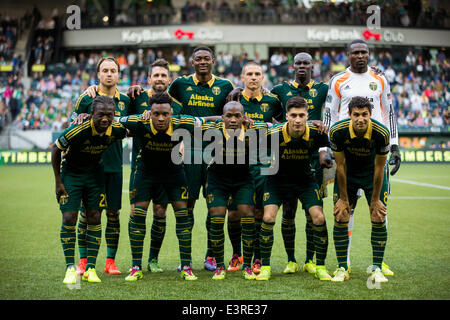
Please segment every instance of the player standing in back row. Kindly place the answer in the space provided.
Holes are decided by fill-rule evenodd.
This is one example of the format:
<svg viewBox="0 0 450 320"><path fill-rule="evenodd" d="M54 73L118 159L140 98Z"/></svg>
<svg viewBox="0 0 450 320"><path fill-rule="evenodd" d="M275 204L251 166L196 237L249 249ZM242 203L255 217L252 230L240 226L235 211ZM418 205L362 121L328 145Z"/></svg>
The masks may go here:
<svg viewBox="0 0 450 320"><path fill-rule="evenodd" d="M107 245L107 257L104 272L111 274L117 275L121 273L116 266L115 259L119 242L120 226L119 215L121 207L123 176L123 152L122 141L117 141L103 153L103 164L105 173L106 195L107 209L106 207L107 223L105 233L105 237ZM100 83L97 89L98 96L109 96L114 100L115 106L115 117L128 115L128 111L130 104L130 98L126 95L119 92L117 85L119 78L119 65L116 59L112 57L104 57L99 60L97 64L97 76ZM86 235L87 221L82 211L78 225L78 241L80 257L80 261L77 267L78 274L82 274L85 269L87 261L87 251L88 245L86 241ZM91 111L94 98L89 95L85 92L79 98L76 103L73 119L77 118L75 122L79 124Z"/></svg>
<svg viewBox="0 0 450 320"><path fill-rule="evenodd" d="M219 78L212 74L212 69L215 62L215 57L213 52L208 46L195 47L189 62L194 66L195 73L175 79L169 88L169 94L182 103L183 108L180 114L198 117L214 116L218 116L222 115L227 96L233 89L233 84L228 80ZM203 189L203 195L205 195L206 171L207 166L202 159L197 158L203 151L202 140L191 143L191 148L185 150L184 161L184 167L189 189L188 212L190 219L192 229L194 224L194 216L193 212L196 200L199 198L201 186ZM207 250L204 263L204 268L211 271L216 270L216 263L211 250L210 231L211 222L209 214L207 212L206 227L208 236L207 245Z"/></svg>

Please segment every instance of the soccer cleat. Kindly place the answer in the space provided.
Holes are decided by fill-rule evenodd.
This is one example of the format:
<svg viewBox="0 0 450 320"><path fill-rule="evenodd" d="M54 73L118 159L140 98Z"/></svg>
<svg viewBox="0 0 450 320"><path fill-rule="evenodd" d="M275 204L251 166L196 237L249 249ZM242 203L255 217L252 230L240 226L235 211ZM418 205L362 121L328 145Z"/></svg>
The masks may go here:
<svg viewBox="0 0 450 320"><path fill-rule="evenodd" d="M325 267L326 266L316 266L316 269L315 278L317 278L320 280L325 281L329 281L332 279Z"/></svg>
<svg viewBox="0 0 450 320"><path fill-rule="evenodd" d="M239 270L239 266L243 263L243 259L242 255L240 258L237 254L233 254L232 258L229 264L227 271L237 271Z"/></svg>
<svg viewBox="0 0 450 320"><path fill-rule="evenodd" d="M304 264L303 269L305 271L306 271L311 274L315 274L316 272L316 265L312 262L314 261L310 260Z"/></svg>
<svg viewBox="0 0 450 320"><path fill-rule="evenodd" d="M221 280L225 279L225 276L226 272L223 266L221 266L221 267L215 270L213 275L212 280Z"/></svg>
<svg viewBox="0 0 450 320"><path fill-rule="evenodd" d="M135 281L139 280L143 278L143 274L139 266L135 266L129 269L130 274L124 279L127 281Z"/></svg>
<svg viewBox="0 0 450 320"><path fill-rule="evenodd" d="M261 264L262 266L261 260L257 259L255 259L252 266L252 270L254 274L259 274L261 270Z"/></svg>
<svg viewBox="0 0 450 320"><path fill-rule="evenodd" d="M218 268L217 267L216 261L214 257L209 257L209 256L205 259L204 264L204 268L205 270L214 271Z"/></svg>
<svg viewBox="0 0 450 320"><path fill-rule="evenodd" d="M351 271L351 267L348 263L347 267L347 271L350 275ZM338 265L337 268L333 273L333 276L335 276L337 271L338 271L339 267ZM370 272L367 273L370 274Z"/></svg>
<svg viewBox="0 0 450 320"><path fill-rule="evenodd" d="M271 267L269 266L262 266L261 269L260 274L256 276L255 280L261 280L266 281L270 279L271 275Z"/></svg>
<svg viewBox="0 0 450 320"><path fill-rule="evenodd" d="M298 263L291 261L289 261L286 266L286 267L283 272L285 274L292 274L298 272L299 268Z"/></svg>
<svg viewBox="0 0 450 320"><path fill-rule="evenodd" d="M106 261L105 265L104 272L113 275L118 275L122 273L118 270L118 269L115 263L115 259L111 258L107 258Z"/></svg>
<svg viewBox="0 0 450 320"><path fill-rule="evenodd" d="M159 273L163 272L163 269L159 266L158 261L156 258L153 258L148 264L147 269L153 273Z"/></svg>
<svg viewBox="0 0 450 320"><path fill-rule="evenodd" d="M247 266L243 269L243 273L244 279L249 280L253 280L257 277L256 276L253 272L251 267Z"/></svg>
<svg viewBox="0 0 450 320"><path fill-rule="evenodd" d="M185 266L181 272L181 277L185 279L186 280L191 281L199 279L193 274L192 269L191 267Z"/></svg>
<svg viewBox="0 0 450 320"><path fill-rule="evenodd" d="M96 273L96 272L95 268L90 268L85 272L84 273L82 279L84 281L86 281L90 283L100 283L102 282L98 277Z"/></svg>
<svg viewBox="0 0 450 320"><path fill-rule="evenodd" d="M382 266L381 270L384 276L394 276L394 272L390 270L389 266L383 262L382 265Z"/></svg>
<svg viewBox="0 0 450 320"><path fill-rule="evenodd" d="M84 274L87 262L87 258L80 258L79 264L77 265L76 270L78 275L82 275Z"/></svg>
<svg viewBox="0 0 450 320"><path fill-rule="evenodd" d="M177 271L180 272L181 272L182 268L181 267L181 262L177 268ZM192 269L192 261L190 261L190 266Z"/></svg>
<svg viewBox="0 0 450 320"><path fill-rule="evenodd" d="M370 277L370 279L376 283L384 283L388 282L388 279L385 277L380 269L381 268L376 267L374 271L372 273Z"/></svg>
<svg viewBox="0 0 450 320"><path fill-rule="evenodd" d="M343 282L344 280L348 280L350 279L348 270L344 270L346 269L344 267L340 267L333 273L334 277L330 280L333 282Z"/></svg>
<svg viewBox="0 0 450 320"><path fill-rule="evenodd" d="M64 284L76 284L77 282L77 277L78 275L75 266L72 265L67 268L64 280L63 281Z"/></svg>

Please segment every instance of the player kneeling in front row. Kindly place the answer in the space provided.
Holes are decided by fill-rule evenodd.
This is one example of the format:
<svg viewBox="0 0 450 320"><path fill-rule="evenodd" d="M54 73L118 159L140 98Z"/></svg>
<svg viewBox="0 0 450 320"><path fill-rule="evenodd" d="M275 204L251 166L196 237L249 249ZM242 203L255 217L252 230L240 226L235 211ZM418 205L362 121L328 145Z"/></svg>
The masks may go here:
<svg viewBox="0 0 450 320"><path fill-rule="evenodd" d="M278 142L279 148L279 157L275 156L274 162L280 166L276 175L268 176L264 188L264 215L260 235L260 246L262 261L261 271L255 280L269 280L271 275L270 258L274 239L273 230L278 210L284 200L299 199L305 210L311 215L313 226L314 243L316 252L316 270L315 277L321 280L331 280L331 277L325 267L325 262L328 246L328 235L325 218L323 211L323 205L318 186L310 166L311 157L321 147L329 146L328 136L324 133L319 133L317 127L311 123L307 122L308 116L308 105L302 97L297 96L288 100L286 107L287 112L286 117L287 121L269 129L267 141L271 144L272 152L278 147L274 145L274 141ZM330 166L323 153L319 159L320 163L324 168ZM275 135L275 139L270 136Z"/></svg>
<svg viewBox="0 0 450 320"><path fill-rule="evenodd" d="M388 282L381 271L387 238L386 222L388 189L385 166L387 156L389 152L390 136L388 129L381 123L371 118L372 104L366 97L353 97L348 106L349 117L334 124L330 129L331 148L335 155L336 169L336 175L334 185L334 211L335 221L333 235L338 263L338 267L331 281L340 282L349 279L347 260L347 250L349 241L348 234L348 225L351 207L356 203L358 188L363 189L370 209L370 217L372 225L371 236L371 242L373 253L372 279L376 282Z"/></svg>
<svg viewBox="0 0 450 320"><path fill-rule="evenodd" d="M96 273L95 266L101 239L101 211L106 208L105 183L102 161L102 153L113 143L125 137L126 129L118 123L113 122L115 106L113 99L105 96L99 96L92 101L91 119L85 121L79 125L72 125L61 134L52 147L52 163L55 179L56 195L62 214L62 223L60 236L66 263L66 275L63 281L64 284L75 284L77 280L77 274L74 262L76 235L76 225L80 203L83 201L87 216L87 229L86 233L87 245L87 261L86 270L82 276L82 280L96 283L101 282ZM60 152L64 152L62 158Z"/></svg>

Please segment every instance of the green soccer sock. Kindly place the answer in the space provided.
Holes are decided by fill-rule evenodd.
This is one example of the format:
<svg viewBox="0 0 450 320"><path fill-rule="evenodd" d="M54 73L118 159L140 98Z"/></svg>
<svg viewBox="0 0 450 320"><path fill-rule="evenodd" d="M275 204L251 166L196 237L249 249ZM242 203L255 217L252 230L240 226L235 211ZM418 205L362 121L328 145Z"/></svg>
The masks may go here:
<svg viewBox="0 0 450 320"><path fill-rule="evenodd" d="M129 235L132 257L132 266L139 266L142 270L142 262L143 248L144 240L146 232L146 224L145 222L146 218L147 210L139 206L135 206L133 215L130 222L129 227Z"/></svg>
<svg viewBox="0 0 450 320"><path fill-rule="evenodd" d="M86 232L87 226L87 220L84 212L80 211L78 222L77 231L78 244L78 248L80 256L80 260L82 258L86 258L87 256Z"/></svg>
<svg viewBox="0 0 450 320"><path fill-rule="evenodd" d="M107 223L105 231L105 236L107 248L107 258L110 258L115 259L118 247L119 242L120 228L120 224L119 215L107 215Z"/></svg>
<svg viewBox="0 0 450 320"><path fill-rule="evenodd" d="M348 222L342 223L335 221L333 231L333 237L337 259L339 267L344 267L346 271L348 269L347 260L347 253L349 240L348 229Z"/></svg>
<svg viewBox="0 0 450 320"><path fill-rule="evenodd" d="M191 221L190 221L187 208L182 209L174 210L176 221L176 234L178 239L179 245L180 256L181 264L181 269L185 266L189 266L192 259L191 256L192 230L191 232Z"/></svg>
<svg viewBox="0 0 450 320"><path fill-rule="evenodd" d="M212 248L211 237L211 218L209 213L208 211L206 218L206 222L205 222L207 233L207 250L205 255L205 259L208 257L212 257L214 256Z"/></svg>
<svg viewBox="0 0 450 320"><path fill-rule="evenodd" d="M262 223L262 219L260 218L255 218L255 232L254 251L254 260L259 259L257 260L261 260L260 243L260 238L259 240L261 228Z"/></svg>
<svg viewBox="0 0 450 320"><path fill-rule="evenodd" d="M195 220L194 219L194 208L189 208L189 207L187 208L188 212L188 218L190 223L190 227L192 231L193 229Z"/></svg>
<svg viewBox="0 0 450 320"><path fill-rule="evenodd" d="M243 268L251 266L251 263L253 254L255 234L255 220L254 216L241 217L242 234L243 250Z"/></svg>
<svg viewBox="0 0 450 320"><path fill-rule="evenodd" d="M306 257L305 262L306 264L309 260L313 261L315 252L314 238L313 227L312 219L309 213L305 212L306 222L305 226L306 240Z"/></svg>
<svg viewBox="0 0 450 320"><path fill-rule="evenodd" d="M262 265L265 266L270 266L270 262L271 254L272 249L274 240L273 230L275 223L276 222L267 222L263 220L261 227L260 236L260 248L262 261Z"/></svg>
<svg viewBox="0 0 450 320"><path fill-rule="evenodd" d="M295 255L295 232L296 234L295 218L286 218L283 213L281 227L281 231L283 239L285 250L287 254L288 260L289 261L291 261L296 262Z"/></svg>
<svg viewBox="0 0 450 320"><path fill-rule="evenodd" d="M166 217L163 217L153 216L153 222L151 228L151 234L150 251L148 260L149 262L153 259L158 259L159 252L163 242L166 230Z"/></svg>
<svg viewBox="0 0 450 320"><path fill-rule="evenodd" d="M63 222L61 226L60 233L60 239L65 259L66 267L70 265L74 265L75 258L74 257L75 252L76 234L75 227L77 226L74 224L66 224Z"/></svg>
<svg viewBox="0 0 450 320"><path fill-rule="evenodd" d="M372 222L371 238L371 242L373 254L373 265L381 269L387 240L387 230L385 222L377 223L379 222Z"/></svg>
<svg viewBox="0 0 450 320"><path fill-rule="evenodd" d="M225 216L221 215L218 215L211 217L211 226L210 231L211 237L212 253L216 260L217 269L224 266L224 228Z"/></svg>
<svg viewBox="0 0 450 320"><path fill-rule="evenodd" d="M241 219L235 220L230 220L228 217L227 225L228 233L230 241L232 246L233 252L233 254L236 254L240 256L242 255L241 246Z"/></svg>
<svg viewBox="0 0 450 320"><path fill-rule="evenodd" d="M86 271L90 268L95 268L97 257L101 242L101 237L102 229L101 224L88 224L87 229L86 235L87 249L87 258Z"/></svg>
<svg viewBox="0 0 450 320"><path fill-rule="evenodd" d="M316 254L316 265L322 266L325 264L326 254L327 256L328 242L328 234L327 229L326 222L325 222L321 225L312 224L312 225L314 236L313 235Z"/></svg>

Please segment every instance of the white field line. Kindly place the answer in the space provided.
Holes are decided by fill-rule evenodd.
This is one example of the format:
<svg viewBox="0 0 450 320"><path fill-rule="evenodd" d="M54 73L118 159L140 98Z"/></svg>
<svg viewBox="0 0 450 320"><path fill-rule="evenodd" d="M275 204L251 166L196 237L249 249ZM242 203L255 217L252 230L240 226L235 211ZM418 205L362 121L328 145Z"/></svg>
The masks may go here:
<svg viewBox="0 0 450 320"><path fill-rule="evenodd" d="M450 190L450 187L438 185L432 184L424 183L408 180L394 178L390 178L391 181L414 185L427 187L434 188L442 189L446 190Z"/></svg>

